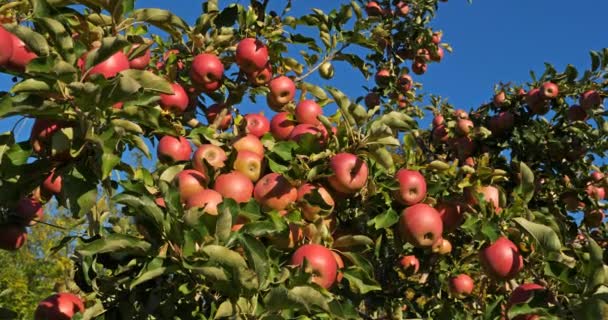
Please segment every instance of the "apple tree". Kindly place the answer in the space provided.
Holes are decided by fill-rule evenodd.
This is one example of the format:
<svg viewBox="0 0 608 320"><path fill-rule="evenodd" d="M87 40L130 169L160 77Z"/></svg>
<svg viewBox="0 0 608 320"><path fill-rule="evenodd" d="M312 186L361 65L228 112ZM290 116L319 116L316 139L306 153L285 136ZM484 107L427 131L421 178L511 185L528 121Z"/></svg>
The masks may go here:
<svg viewBox="0 0 608 320"><path fill-rule="evenodd" d="M380 1L339 1L329 13L315 8L300 16L291 15L291 0L277 4L270 1L181 3L201 12L193 26L166 9L136 7L134 0L34 0L7 2L0 7L0 70L14 76L14 86L0 96L0 117L33 122L30 136L22 141L14 130L2 134L0 142L0 249L18 251L52 214L44 205L53 198L70 213L72 230L55 245L68 250L73 263L72 277L63 288L35 306L35 319L494 319L598 319L607 317L606 208L608 128L603 102L607 93L608 51L592 52L590 69L581 71L569 65L562 72L551 66L525 84L501 84L480 99L490 101L471 111L456 107L440 97L421 95L417 76L435 69L451 48L429 24L442 4L436 0ZM338 63L374 81L356 97L343 93L349 84L332 81ZM249 104L273 111L243 113ZM145 166L135 165L140 156L148 158Z"/></svg>

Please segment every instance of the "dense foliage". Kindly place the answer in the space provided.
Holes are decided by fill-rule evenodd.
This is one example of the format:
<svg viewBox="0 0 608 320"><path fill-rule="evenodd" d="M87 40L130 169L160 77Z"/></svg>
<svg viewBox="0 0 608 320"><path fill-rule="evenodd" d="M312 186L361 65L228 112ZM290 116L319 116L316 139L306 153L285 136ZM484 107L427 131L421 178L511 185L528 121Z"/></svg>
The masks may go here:
<svg viewBox="0 0 608 320"><path fill-rule="evenodd" d="M43 230L40 221L53 222L44 206L52 197L72 215L71 233L51 244L71 253L70 280L36 307L35 319L209 319L391 319L414 318L451 319L601 319L608 315L607 298L605 199L608 180L603 174L608 142L608 124L603 102L607 94L608 50L591 53L591 68L581 73L571 65L561 72L548 65L545 72L524 84L499 84L488 103L469 111L457 109L438 96L422 97L416 76L434 69L450 48L429 25L441 3L436 0L384 1L340 1L330 13L315 9L302 16L290 16L291 0L272 11L268 1L251 0L248 5L206 1L194 26L167 10L135 7L134 0L33 0L8 2L0 7L4 24L0 31L0 67L15 77L15 85L0 97L0 116L35 119L29 140L17 142L14 130L0 135L0 248L14 252ZM376 82L355 98L343 94L345 84L333 82L334 64L345 63ZM256 113L241 114L243 104L267 102L272 120ZM133 153L159 161L152 167L134 165ZM425 115L433 118L432 129L418 126ZM47 256L47 249L34 253L35 257ZM46 276L56 278L54 266Z"/></svg>

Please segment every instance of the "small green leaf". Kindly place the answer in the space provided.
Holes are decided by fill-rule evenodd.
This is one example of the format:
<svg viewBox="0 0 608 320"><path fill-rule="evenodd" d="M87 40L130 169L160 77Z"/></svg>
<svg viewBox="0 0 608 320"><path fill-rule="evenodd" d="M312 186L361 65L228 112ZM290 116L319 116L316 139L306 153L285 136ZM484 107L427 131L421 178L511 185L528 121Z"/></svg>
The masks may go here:
<svg viewBox="0 0 608 320"><path fill-rule="evenodd" d="M376 280L371 277L368 273L364 272L362 268L356 267L350 267L343 271L344 278L348 281L350 286L351 290L357 294L365 294L372 291L378 291L382 290L381 286L377 282Z"/></svg>
<svg viewBox="0 0 608 320"><path fill-rule="evenodd" d="M390 227L397 223L399 220L399 215L394 209L390 208L384 212L375 216L374 218L368 221L368 225L374 225L377 230Z"/></svg>
<svg viewBox="0 0 608 320"><path fill-rule="evenodd" d="M122 234L110 234L103 238L95 240L89 243L81 245L75 250L82 255L92 255L110 252L115 253L127 253L142 256L147 253L151 246L148 242L142 240L134 237Z"/></svg>

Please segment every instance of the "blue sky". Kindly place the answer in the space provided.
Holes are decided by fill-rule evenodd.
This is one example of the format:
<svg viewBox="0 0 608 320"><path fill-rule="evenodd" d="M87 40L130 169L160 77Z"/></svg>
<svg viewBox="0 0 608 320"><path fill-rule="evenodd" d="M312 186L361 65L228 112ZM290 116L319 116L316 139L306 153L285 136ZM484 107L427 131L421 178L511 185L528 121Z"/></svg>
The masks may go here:
<svg viewBox="0 0 608 320"><path fill-rule="evenodd" d="M471 5L465 0L451 0L447 3L441 3L439 13L432 26L444 32L444 41L452 45L455 51L447 56L441 64L431 64L425 76L417 76L415 80L424 84L424 92L437 94L449 99L456 107L467 110L491 99L494 84L503 81L525 82L529 80L529 70L542 71L544 62L553 63L560 71L568 62L581 69L589 65L589 50L597 50L608 46L608 38L605 33L605 14L608 10L608 1L594 0L565 1L531 0L474 1ZM336 78L326 83L339 88L354 97L365 94L361 87L367 83L358 72L343 64L336 64ZM170 9L190 23L194 22L200 11L200 1L141 0L137 2L137 7L157 7ZM344 1L324 0L293 0L293 15L308 12L312 7L329 11L334 4ZM10 77L0 74L0 90L9 90L11 84ZM14 120L0 120L0 132L10 130ZM29 132L30 121L17 138L26 139ZM256 107L243 105L244 112L258 111ZM271 5L282 4L283 0L270 0ZM246 5L249 1L241 0L240 3ZM219 1L224 4L231 1Z"/></svg>

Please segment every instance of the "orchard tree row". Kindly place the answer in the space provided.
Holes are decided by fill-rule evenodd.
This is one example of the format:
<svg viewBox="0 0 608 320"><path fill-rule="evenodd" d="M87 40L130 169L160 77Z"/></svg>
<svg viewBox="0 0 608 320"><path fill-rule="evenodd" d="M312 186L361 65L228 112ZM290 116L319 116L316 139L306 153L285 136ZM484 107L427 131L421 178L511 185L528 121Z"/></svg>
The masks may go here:
<svg viewBox="0 0 608 320"><path fill-rule="evenodd" d="M72 226L54 249L68 248L74 267L61 290L38 303L34 319L490 319L601 319L608 316L608 286L606 212L608 125L603 102L607 94L608 50L592 52L590 69L580 72L570 64L561 72L551 66L525 84L498 84L495 91L481 95L482 106L466 111L439 97L421 95L417 76L436 69L450 47L429 24L441 6L437 0L341 1L329 12L312 8L303 16L291 16L291 0L279 5L255 0L230 4L207 0L193 26L168 10L136 7L133 0L34 0L8 2L0 6L0 71L13 75L14 87L0 95L0 118L17 119L13 129L0 135L0 249L18 251L43 224L54 226L46 204L53 198L70 213ZM345 95L346 84L333 81L336 64L345 64L375 82L355 96ZM20 142L16 131L28 121L34 122L28 139ZM146 168L132 161L140 154L156 162ZM273 112L243 112L263 103ZM8 319L25 317L8 309L0 309ZM433 117L430 129L419 125L423 117Z"/></svg>

